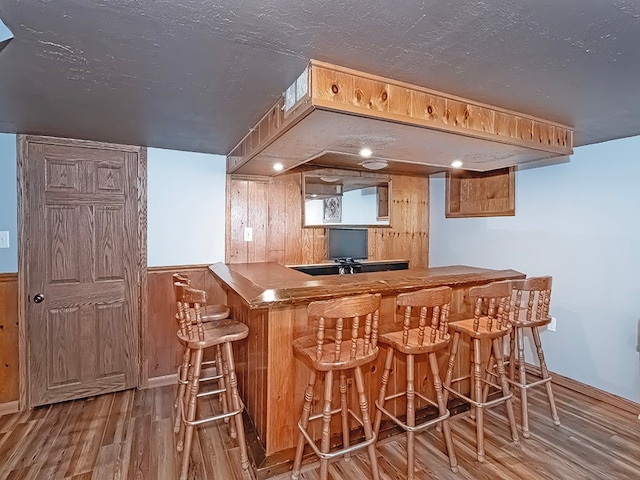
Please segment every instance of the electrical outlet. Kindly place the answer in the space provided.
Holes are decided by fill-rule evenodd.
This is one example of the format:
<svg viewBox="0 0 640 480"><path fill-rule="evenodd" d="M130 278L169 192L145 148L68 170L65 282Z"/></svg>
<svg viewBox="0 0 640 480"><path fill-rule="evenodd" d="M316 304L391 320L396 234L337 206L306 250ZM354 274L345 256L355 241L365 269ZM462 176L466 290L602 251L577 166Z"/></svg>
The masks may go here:
<svg viewBox="0 0 640 480"><path fill-rule="evenodd" d="M9 240L9 231L0 231L0 248L5 249L3 248L8 248L10 247Z"/></svg>
<svg viewBox="0 0 640 480"><path fill-rule="evenodd" d="M556 332L556 317L551 316L551 322L549 323L547 327L548 331L555 332Z"/></svg>
<svg viewBox="0 0 640 480"><path fill-rule="evenodd" d="M250 227L245 227L244 232L244 241L247 242L251 242L253 239L253 235L252 228Z"/></svg>

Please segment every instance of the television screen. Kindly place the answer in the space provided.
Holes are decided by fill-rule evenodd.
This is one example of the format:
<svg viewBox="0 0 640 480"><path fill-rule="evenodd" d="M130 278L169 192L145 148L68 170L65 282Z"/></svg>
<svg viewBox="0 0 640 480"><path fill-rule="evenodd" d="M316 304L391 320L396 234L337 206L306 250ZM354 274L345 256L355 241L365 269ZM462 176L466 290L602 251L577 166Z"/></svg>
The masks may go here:
<svg viewBox="0 0 640 480"><path fill-rule="evenodd" d="M328 228L328 259L332 260L345 259L367 259L368 255L368 229L338 228Z"/></svg>

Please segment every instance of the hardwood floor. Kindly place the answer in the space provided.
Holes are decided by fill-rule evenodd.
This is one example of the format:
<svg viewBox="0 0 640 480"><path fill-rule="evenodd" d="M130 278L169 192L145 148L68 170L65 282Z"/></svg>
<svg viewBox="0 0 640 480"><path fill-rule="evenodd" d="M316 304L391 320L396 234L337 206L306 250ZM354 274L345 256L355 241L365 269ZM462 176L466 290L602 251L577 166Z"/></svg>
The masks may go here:
<svg viewBox="0 0 640 480"><path fill-rule="evenodd" d="M0 479L177 479L177 457L175 453L172 414L174 387L162 387L150 390L128 391L37 408L32 411L0 416ZM487 463L479 464L475 458L475 428L465 413L452 419L452 430L461 472L454 474L449 469L441 436L434 428L416 437L416 479L614 479L640 479L640 421L633 415L554 384L562 425L555 428L548 415L543 391L530 391L531 438L522 440L519 448L511 443L502 407L497 407L486 419L486 439ZM238 448L226 433L226 425L221 423L199 427L192 458L191 479L251 480L240 468ZM406 479L405 437L401 435L378 442L379 462L383 479ZM370 479L368 462L365 453L356 456L349 462L339 461L330 465L330 479ZM303 480L318 479L317 463L303 467ZM271 477L278 480L289 479L289 473ZM212 408L212 404L205 403L204 408Z"/></svg>

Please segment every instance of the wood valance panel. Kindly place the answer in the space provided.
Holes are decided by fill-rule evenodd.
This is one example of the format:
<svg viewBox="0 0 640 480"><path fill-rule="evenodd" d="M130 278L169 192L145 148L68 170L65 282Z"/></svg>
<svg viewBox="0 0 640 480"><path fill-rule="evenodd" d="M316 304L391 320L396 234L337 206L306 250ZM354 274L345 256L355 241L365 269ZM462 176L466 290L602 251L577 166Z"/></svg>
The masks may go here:
<svg viewBox="0 0 640 480"><path fill-rule="evenodd" d="M420 173L420 165L424 174L447 169L453 159L463 160L465 170L486 171L545 158L566 156L572 154L573 132L570 127L522 113L508 110L402 82L312 60L296 84L297 95L292 105L285 95L276 103L227 156L228 173L273 175L273 163L281 162L285 170L307 162L319 165L361 168L358 152L364 145L372 149L374 158L384 159L389 162L388 172Z"/></svg>

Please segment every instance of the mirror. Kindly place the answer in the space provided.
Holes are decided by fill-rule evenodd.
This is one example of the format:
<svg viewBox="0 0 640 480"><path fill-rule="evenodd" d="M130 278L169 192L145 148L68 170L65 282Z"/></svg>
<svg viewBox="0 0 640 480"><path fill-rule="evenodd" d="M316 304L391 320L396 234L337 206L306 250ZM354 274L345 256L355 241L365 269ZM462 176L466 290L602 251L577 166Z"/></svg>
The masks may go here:
<svg viewBox="0 0 640 480"><path fill-rule="evenodd" d="M326 226L390 226L389 203L391 188L391 183L389 175L363 172L328 169L306 172L303 177L303 226L309 227Z"/></svg>

